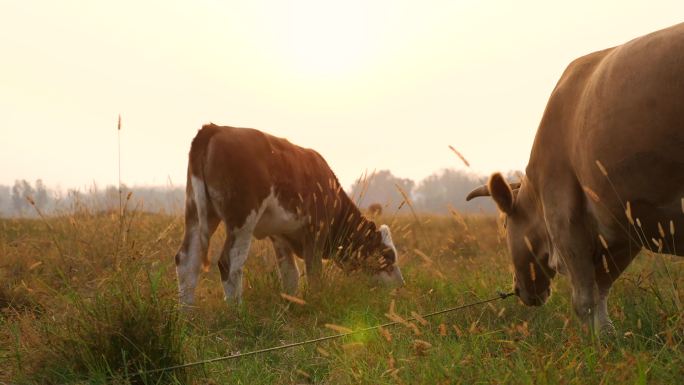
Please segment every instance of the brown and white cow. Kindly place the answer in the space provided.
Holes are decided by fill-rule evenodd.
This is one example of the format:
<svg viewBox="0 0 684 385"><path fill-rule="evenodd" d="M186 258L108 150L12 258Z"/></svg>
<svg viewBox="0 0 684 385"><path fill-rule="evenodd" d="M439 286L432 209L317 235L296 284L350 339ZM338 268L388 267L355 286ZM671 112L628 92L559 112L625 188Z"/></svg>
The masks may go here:
<svg viewBox="0 0 684 385"><path fill-rule="evenodd" d="M612 284L643 247L672 254L684 255L684 216L682 212L682 199L684 195L684 23L633 40L620 46L593 53L575 60L567 67L551 95L536 135L527 168L520 187L512 189L498 173L491 176L488 184L470 193L467 199L489 194L506 215L507 240L515 268L515 288L525 305L542 305L548 297L550 281L556 272L566 273L571 280L573 307L580 318L599 330L612 331L613 327L608 315L607 298Z"/></svg>
<svg viewBox="0 0 684 385"><path fill-rule="evenodd" d="M185 231L183 242L175 258L181 304L192 304L200 270L209 266L207 254L209 240L221 220L226 225L227 237L218 263L226 299L241 302L243 266L247 258L252 237L271 239L277 258L280 276L284 291L290 294L297 292L299 272L294 258L295 254L304 259L309 280L314 280L321 274L322 258L330 258L346 269L366 269L383 283L403 285L403 278L397 264L397 253L388 227L384 225L377 228L373 222L366 219L342 189L336 177L322 156L312 149L307 149L254 129L217 126L210 124L202 127L192 142L189 157L186 194Z"/></svg>

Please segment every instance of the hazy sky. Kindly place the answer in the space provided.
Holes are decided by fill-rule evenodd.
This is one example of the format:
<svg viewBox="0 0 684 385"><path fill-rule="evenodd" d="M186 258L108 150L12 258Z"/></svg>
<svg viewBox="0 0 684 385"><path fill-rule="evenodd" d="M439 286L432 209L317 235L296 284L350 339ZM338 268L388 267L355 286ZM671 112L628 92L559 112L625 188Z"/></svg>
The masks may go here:
<svg viewBox="0 0 684 385"><path fill-rule="evenodd" d="M320 151L346 187L366 169L391 169L395 175L418 180L444 167L465 168L447 146L451 144L462 152L476 172L488 173L498 169L522 169L526 165L532 140L549 94L567 63L574 58L680 22L684 11L683 1L527 1L515 0L410 1L230 1L208 0L178 1L63 1L0 0L0 184L11 184L16 179L44 179L50 186L81 187L91 183L114 184L117 179L117 114L122 113L122 178L127 184L184 184L189 143L202 123L255 127Z"/></svg>

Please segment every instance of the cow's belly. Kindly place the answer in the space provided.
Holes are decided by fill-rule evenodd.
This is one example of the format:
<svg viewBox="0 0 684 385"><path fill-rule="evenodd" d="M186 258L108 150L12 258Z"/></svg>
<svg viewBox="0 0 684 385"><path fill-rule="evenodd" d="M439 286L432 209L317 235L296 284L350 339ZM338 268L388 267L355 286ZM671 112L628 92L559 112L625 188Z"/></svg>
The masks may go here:
<svg viewBox="0 0 684 385"><path fill-rule="evenodd" d="M659 205L641 201L634 202L633 207L634 217L639 219L640 226L632 226L632 229L639 235L638 240L645 247L655 251L661 250L663 253L684 256L684 218L682 198L677 198ZM661 244L660 248L658 245L659 241Z"/></svg>
<svg viewBox="0 0 684 385"><path fill-rule="evenodd" d="M302 228L304 222L297 218L295 214L288 211L282 207L276 198L267 199L266 206L255 227L253 234L257 239L262 239L268 236L276 235L289 234L296 232Z"/></svg>

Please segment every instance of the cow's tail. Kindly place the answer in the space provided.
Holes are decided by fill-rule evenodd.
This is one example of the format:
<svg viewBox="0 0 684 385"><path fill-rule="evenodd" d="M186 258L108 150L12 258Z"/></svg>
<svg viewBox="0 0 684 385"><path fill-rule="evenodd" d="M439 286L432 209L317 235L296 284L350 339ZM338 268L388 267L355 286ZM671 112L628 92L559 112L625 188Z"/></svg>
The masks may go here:
<svg viewBox="0 0 684 385"><path fill-rule="evenodd" d="M211 139L218 131L219 127L212 124L202 126L192 142L189 156L188 173L188 182L192 188L192 198L196 209L197 221L199 228L202 255L203 269L207 272L211 263L208 253L209 236L208 217L215 209L212 204L205 177L206 165L208 149Z"/></svg>

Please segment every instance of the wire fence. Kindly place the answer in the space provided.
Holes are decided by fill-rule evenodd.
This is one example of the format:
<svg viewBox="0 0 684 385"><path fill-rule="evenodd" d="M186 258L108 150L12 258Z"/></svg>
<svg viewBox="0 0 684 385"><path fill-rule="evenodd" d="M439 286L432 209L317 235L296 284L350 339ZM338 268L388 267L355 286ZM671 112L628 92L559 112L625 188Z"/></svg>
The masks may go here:
<svg viewBox="0 0 684 385"><path fill-rule="evenodd" d="M132 378L130 377L140 376L196 366L223 361L239 359L244 357L262 354L275 351L282 350L304 345L315 344L329 340L341 338L382 328L394 326L403 322L416 320L420 317L410 317L405 320L389 322L355 330L349 332L336 334L272 347L241 353L232 354L227 356L222 356L168 367L138 372L129 374L125 377ZM438 315L456 311L480 305L499 300L503 300L515 294L508 292L498 292L497 296L483 300L445 309L422 315L421 318L429 318Z"/></svg>

